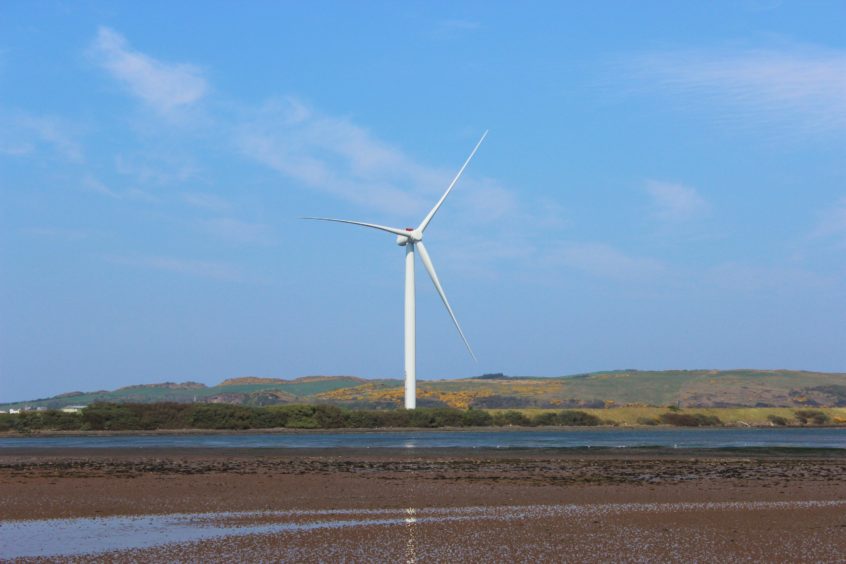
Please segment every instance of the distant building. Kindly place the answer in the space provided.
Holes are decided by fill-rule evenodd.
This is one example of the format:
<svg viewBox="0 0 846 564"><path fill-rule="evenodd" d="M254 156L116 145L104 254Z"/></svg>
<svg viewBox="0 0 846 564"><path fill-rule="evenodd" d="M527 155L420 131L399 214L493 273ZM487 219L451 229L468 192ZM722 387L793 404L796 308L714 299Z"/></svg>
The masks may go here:
<svg viewBox="0 0 846 564"><path fill-rule="evenodd" d="M18 409L11 408L10 410L9 408L9 413L12 414L17 414L21 412L21 411L22 410Z"/></svg>
<svg viewBox="0 0 846 564"><path fill-rule="evenodd" d="M68 406L62 407L60 411L66 413L76 413L80 412L88 406L80 405L72 405Z"/></svg>

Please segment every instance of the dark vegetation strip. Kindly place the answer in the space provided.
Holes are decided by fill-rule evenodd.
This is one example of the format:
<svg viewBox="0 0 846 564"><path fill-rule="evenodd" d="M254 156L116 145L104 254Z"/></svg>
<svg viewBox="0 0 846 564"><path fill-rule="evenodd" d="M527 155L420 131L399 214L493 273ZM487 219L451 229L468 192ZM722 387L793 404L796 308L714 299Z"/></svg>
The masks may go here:
<svg viewBox="0 0 846 564"><path fill-rule="evenodd" d="M441 408L422 408L414 410L377 410L347 409L329 405L293 405L256 407L222 404L183 404L177 403L133 404L94 403L77 414L51 410L22 412L18 414L0 414L0 431L26 432L44 430L88 431L113 430L206 429L235 430L283 428L301 429L386 428L486 427L491 426L544 426L557 425L592 426L603 424L601 419L585 412L570 410L542 413L530 418L516 410L492 414L484 410Z"/></svg>
<svg viewBox="0 0 846 564"><path fill-rule="evenodd" d="M413 410L375 410L343 408L331 405L287 405L260 407L224 404L197 404L167 403L137 404L95 403L76 413L67 413L55 410L22 412L18 414L0 414L0 432L66 431L210 429L233 430L286 428L297 429L339 429L481 427L593 426L613 423L583 411L571 410L544 412L531 416L515 411L490 412L476 409L424 408ZM717 416L669 411L656 418L638 422L645 425L659 424L688 427L721 426L722 422ZM805 410L795 412L801 424L825 424L829 419L822 411ZM788 424L784 421L771 421L776 425Z"/></svg>

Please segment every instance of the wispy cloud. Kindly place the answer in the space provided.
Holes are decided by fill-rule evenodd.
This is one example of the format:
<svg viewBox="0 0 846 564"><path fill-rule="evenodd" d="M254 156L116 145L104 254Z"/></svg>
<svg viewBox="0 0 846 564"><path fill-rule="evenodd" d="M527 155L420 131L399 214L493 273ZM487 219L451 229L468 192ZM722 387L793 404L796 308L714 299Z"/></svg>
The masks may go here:
<svg viewBox="0 0 846 564"><path fill-rule="evenodd" d="M87 190L104 196L117 199L122 196L118 193L110 188L103 182L97 178L91 175L86 175L83 179L82 184Z"/></svg>
<svg viewBox="0 0 846 564"><path fill-rule="evenodd" d="M661 222L676 223L688 221L700 217L709 211L710 205L698 192L695 188L678 183L651 180L646 183L645 188L652 201L652 216Z"/></svg>
<svg viewBox="0 0 846 564"><path fill-rule="evenodd" d="M244 277L241 270L237 267L229 263L213 261L207 261L158 256L136 257L110 256L105 258L110 263L145 269L164 271L212 279L231 281L243 281Z"/></svg>
<svg viewBox="0 0 846 564"><path fill-rule="evenodd" d="M702 51L674 51L645 54L635 57L629 67L646 88L663 90L677 96L691 96L728 104L746 115L770 121L798 124L803 128L815 130L844 130L846 123L846 51L794 47L785 49L710 52Z"/></svg>
<svg viewBox="0 0 846 564"><path fill-rule="evenodd" d="M150 203L154 203L159 202L159 198L145 191L135 188L131 188L119 191L109 186L98 178L89 174L82 179L82 186L87 190L114 199L127 199L143 201Z"/></svg>
<svg viewBox="0 0 846 564"><path fill-rule="evenodd" d="M115 170L121 174L129 176L142 183L171 184L184 182L197 176L198 168L191 160L171 155L163 156L151 155L130 157L125 155L116 155L115 160Z"/></svg>
<svg viewBox="0 0 846 564"><path fill-rule="evenodd" d="M24 234L35 237L71 241L81 240L104 235L103 231L89 229L53 227L33 227L22 230Z"/></svg>
<svg viewBox="0 0 846 564"><path fill-rule="evenodd" d="M230 243L247 244L272 244L274 240L272 229L268 226L263 224L245 222L232 218L216 218L212 219L200 220L196 222L201 230L217 238Z"/></svg>
<svg viewBox="0 0 846 564"><path fill-rule="evenodd" d="M83 150L75 135L75 127L66 120L55 116L39 115L19 111L0 114L0 154L16 157L28 156L35 153L42 146L50 147L58 153L62 158L74 162L81 162L83 158Z"/></svg>
<svg viewBox="0 0 846 564"><path fill-rule="evenodd" d="M667 268L661 261L651 258L630 255L608 244L596 242L564 242L551 249L548 254L548 259L554 263L559 263L563 265L598 277L629 280L649 278L666 272Z"/></svg>
<svg viewBox="0 0 846 564"><path fill-rule="evenodd" d="M697 275L697 279L707 281L707 286L727 289L737 292L748 292L760 297L762 292L775 293L786 293L793 294L798 291L813 291L831 287L835 282L835 278L801 268L795 265L786 264L776 265L764 265L746 264L735 262L726 262L706 269Z"/></svg>
<svg viewBox="0 0 846 564"><path fill-rule="evenodd" d="M377 138L364 128L346 119L330 116L314 110L299 100L290 98L267 104L239 127L236 136L239 148L243 154L277 171L295 182L333 195L366 208L394 214L416 216L424 213L448 184L454 172L420 164L401 150ZM469 181L462 179L463 197L470 198L482 192L487 200L488 215L498 215L509 198L504 188L492 182Z"/></svg>
<svg viewBox="0 0 846 564"><path fill-rule="evenodd" d="M165 113L194 104L206 94L209 87L201 69L189 64L163 62L141 52L132 50L124 37L110 28L100 27L90 51L98 63L127 88L129 92L159 112Z"/></svg>
<svg viewBox="0 0 846 564"><path fill-rule="evenodd" d="M187 204L193 207L213 211L221 211L229 209L231 206L227 200L218 196L211 194L195 192L189 192L181 194L181 199Z"/></svg>
<svg viewBox="0 0 846 564"><path fill-rule="evenodd" d="M834 237L842 239L846 244L846 197L842 197L827 209L823 210L819 215L819 219L811 234L811 238L829 238Z"/></svg>

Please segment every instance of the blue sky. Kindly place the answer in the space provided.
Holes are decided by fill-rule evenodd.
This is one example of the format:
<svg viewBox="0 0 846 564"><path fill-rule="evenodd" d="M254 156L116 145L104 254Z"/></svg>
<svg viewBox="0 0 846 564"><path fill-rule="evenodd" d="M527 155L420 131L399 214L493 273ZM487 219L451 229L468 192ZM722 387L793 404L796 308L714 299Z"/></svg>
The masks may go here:
<svg viewBox="0 0 846 564"><path fill-rule="evenodd" d="M743 0L702 4L669 2L514 3L271 3L5 2L0 11L0 400L14 400L139 383L193 380L211 384L228 377L326 374L401 377L403 252L389 235L351 227L300 221L301 216L322 215L401 226L418 224L486 128L491 134L427 232L427 245L448 295L480 362L473 363L418 264L418 376L452 378L499 371L516 375L555 375L613 368L781 368L846 371L846 35L846 3Z"/></svg>

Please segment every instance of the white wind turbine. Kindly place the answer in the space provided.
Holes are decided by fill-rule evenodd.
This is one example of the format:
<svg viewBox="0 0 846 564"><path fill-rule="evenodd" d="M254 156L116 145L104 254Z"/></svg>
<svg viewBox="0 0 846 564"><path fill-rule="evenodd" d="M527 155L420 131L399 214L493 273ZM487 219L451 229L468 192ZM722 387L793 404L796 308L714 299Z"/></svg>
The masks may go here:
<svg viewBox="0 0 846 564"><path fill-rule="evenodd" d="M459 179L488 133L486 130L442 196L416 229L410 227L403 229L356 221L326 218L308 217L304 219L336 222L362 226L383 231L397 235L396 244L406 247L405 270L404 331L405 409L414 409L416 405L416 386L415 287L414 260L415 250L419 250L420 258L471 356L477 360L446 297L431 260L422 240L425 231L434 216Z"/></svg>

